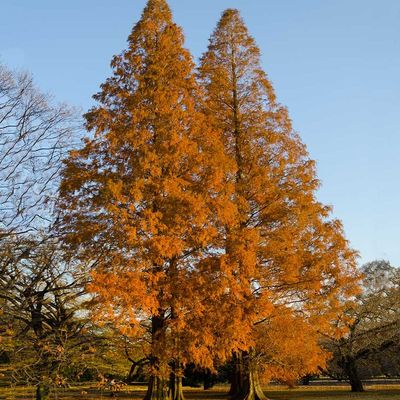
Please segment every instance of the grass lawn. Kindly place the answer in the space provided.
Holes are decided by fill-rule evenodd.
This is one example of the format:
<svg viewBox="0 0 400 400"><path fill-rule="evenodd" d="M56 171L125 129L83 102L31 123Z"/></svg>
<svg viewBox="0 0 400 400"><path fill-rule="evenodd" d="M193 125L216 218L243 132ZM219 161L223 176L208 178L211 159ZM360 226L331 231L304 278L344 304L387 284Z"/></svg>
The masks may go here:
<svg viewBox="0 0 400 400"><path fill-rule="evenodd" d="M365 393L351 393L347 387L321 386L300 387L293 389L288 389L282 386L269 386L265 387L265 392L269 399L274 400L329 400L333 399L344 400L358 399L369 400L400 400L400 385L394 386L385 385L381 386L367 386ZM94 385L90 386L85 385L68 389L62 389L58 391L57 396L52 398L61 400L105 400L111 398L109 392L101 392L94 389ZM227 386L220 386L207 391L201 389L185 388L185 397L189 400L223 400L227 399ZM30 400L34 398L32 388L20 388L10 389L0 388L0 400ZM125 399L140 399L144 397L145 387L130 387L125 391L117 394L116 398Z"/></svg>
<svg viewBox="0 0 400 400"><path fill-rule="evenodd" d="M376 400L400 400L400 386L369 386L364 393L351 393L349 387L325 386L315 386L305 387L304 386L294 389L288 389L281 387L266 387L265 390L266 395L271 399L288 400L311 400L315 399L322 400L338 399L342 400L353 399Z"/></svg>

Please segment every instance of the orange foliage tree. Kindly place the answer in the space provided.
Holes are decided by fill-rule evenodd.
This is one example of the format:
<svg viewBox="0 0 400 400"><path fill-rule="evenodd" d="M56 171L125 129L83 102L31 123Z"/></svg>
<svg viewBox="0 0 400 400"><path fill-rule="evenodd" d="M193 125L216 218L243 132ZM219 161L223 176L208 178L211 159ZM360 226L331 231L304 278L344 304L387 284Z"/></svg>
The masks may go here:
<svg viewBox="0 0 400 400"><path fill-rule="evenodd" d="M86 114L86 128L94 133L93 139L87 139L83 148L71 153L63 172L59 205L63 215L59 226L69 247L75 250L81 259L91 263L92 273L91 291L97 298L99 306L97 314L100 319L113 321L128 336L150 335L149 357L151 374L146 399L182 398L181 379L182 364L189 361L211 368L216 354L222 360L233 348L244 345L244 330L237 333L225 317L226 333L223 338L216 332L220 319L209 317L221 305L221 311L229 315L227 283L220 279L222 265L218 256L221 227L228 224L234 212L225 178L230 161L225 155L222 142L199 108L201 91L196 80L193 61L188 51L184 49L181 29L173 23L170 9L164 0L149 0L140 20L134 27L129 37L127 50L112 59L113 74L101 87L101 91L94 96L99 104ZM237 318L246 318L239 312Z"/></svg>
<svg viewBox="0 0 400 400"><path fill-rule="evenodd" d="M238 291L252 316L248 316L247 322L253 322L254 328L246 343L252 348L235 354L236 365L231 394L241 398L251 399L264 398L258 379L259 360L272 364L264 375L291 379L313 371L318 363L323 363L324 357L315 356L306 362L307 354L298 350L305 340L312 341L309 346L317 349L318 331L331 329L330 322L346 300L354 293L356 277L355 262L356 253L348 247L339 221L330 218L330 208L316 201L315 194L319 184L315 172L315 167L298 135L294 132L286 109L278 103L271 84L260 66L260 52L237 10L228 9L224 13L210 39L208 50L201 59L199 78L205 90L204 110L211 122L214 129L220 132L231 168L227 173L225 181L233 186L232 198L237 210L236 219L225 226L223 258L236 278ZM285 329L296 329L296 335L288 337Z"/></svg>
<svg viewBox="0 0 400 400"><path fill-rule="evenodd" d="M95 134L82 149L72 152L64 167L59 204L62 216L59 227L67 244L92 268L90 289L97 299L99 319L113 321L126 335L149 338L150 379L146 399L183 398L181 381L182 365L189 362L212 369L216 360L222 362L234 351L237 369L233 394L250 399L263 397L258 378L259 374L290 381L324 363L325 357L317 347L318 331L331 329L330 322L354 288L355 253L348 247L340 222L330 219L330 209L314 199L318 185L314 165L300 139L293 131L286 109L277 103L271 84L259 65L259 51L236 10L226 10L211 39L209 48L202 59L197 80L190 52L184 49L181 29L174 22L165 0L149 0L140 20L129 35L127 50L112 59L113 74L95 95L98 105L86 114L87 129ZM296 336L284 331L287 326L292 326ZM314 357L306 357L313 350ZM306 340L307 346L299 347Z"/></svg>

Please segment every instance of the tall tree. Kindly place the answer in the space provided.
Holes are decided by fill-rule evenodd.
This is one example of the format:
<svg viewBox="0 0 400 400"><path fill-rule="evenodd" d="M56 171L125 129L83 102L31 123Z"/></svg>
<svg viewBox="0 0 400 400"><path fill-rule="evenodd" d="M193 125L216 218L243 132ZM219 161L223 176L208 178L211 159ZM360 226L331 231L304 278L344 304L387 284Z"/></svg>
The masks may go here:
<svg viewBox="0 0 400 400"><path fill-rule="evenodd" d="M212 356L210 349L215 347L212 333L199 323L191 326L198 314L205 321L203 305L207 294L202 276L219 266L212 262L219 240L217 220L224 224L231 218L228 195L224 195L225 159L222 143L198 109L199 89L194 72L194 64L188 51L184 49L181 29L172 20L171 11L164 0L149 0L140 20L134 27L128 39L128 49L112 59L113 75L101 87L101 91L94 96L99 104L86 114L87 129L94 132L94 140L87 139L84 147L72 153L63 172L60 206L64 214L59 228L65 233L66 242L84 259L93 262L91 292L96 293L100 304L99 314L102 319L112 318L129 335L142 335L147 328L151 335L149 354L151 375L146 399L161 399L168 395L174 399L182 398L181 363L194 359L196 363L210 364ZM219 275L215 269L209 281ZM208 255L209 262L200 262ZM169 391L165 390L169 379Z"/></svg>
<svg viewBox="0 0 400 400"><path fill-rule="evenodd" d="M237 10L228 9L224 13L211 37L208 50L202 57L198 75L205 89L205 112L212 121L214 128L222 133L226 155L233 167L226 176L226 181L233 186L233 198L238 212L236 220L225 226L225 245L223 257L237 277L237 290L243 294L242 299L252 314L254 326L273 324L275 316L280 316L280 326L284 326L281 318L287 315L287 325L300 318L309 326L313 326L321 330L327 329L332 316L339 310L342 301L352 294L355 276L355 254L348 246L339 221L330 219L330 209L316 200L315 192L319 184L315 172L315 167L298 135L294 132L286 109L278 103L271 84L260 65L260 53ZM257 377L255 347L251 352L235 355L238 362L242 360L245 365L238 365L236 384L231 393L245 399L264 398ZM258 327L248 341L256 342ZM302 331L298 331L298 344L302 343Z"/></svg>

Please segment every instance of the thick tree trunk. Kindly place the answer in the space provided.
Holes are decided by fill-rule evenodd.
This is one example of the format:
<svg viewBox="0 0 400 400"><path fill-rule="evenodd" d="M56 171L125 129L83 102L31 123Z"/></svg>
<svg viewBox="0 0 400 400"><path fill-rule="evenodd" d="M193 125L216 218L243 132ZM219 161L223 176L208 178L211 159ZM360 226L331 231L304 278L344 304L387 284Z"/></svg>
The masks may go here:
<svg viewBox="0 0 400 400"><path fill-rule="evenodd" d="M236 400L268 400L262 390L259 378L256 364L252 362L250 353L245 352L235 354L235 365L233 374L232 375L231 386L229 394Z"/></svg>
<svg viewBox="0 0 400 400"><path fill-rule="evenodd" d="M164 400L168 399L168 396L167 383L164 379L157 376L151 375L149 381L147 391L144 400Z"/></svg>
<svg viewBox="0 0 400 400"><path fill-rule="evenodd" d="M214 375L207 369L206 369L203 374L203 386L204 390L207 390L213 387L214 385Z"/></svg>
<svg viewBox="0 0 400 400"><path fill-rule="evenodd" d="M230 376L230 386L229 395L234 398L240 395L243 389L243 378L244 378L242 358L242 352L235 352L232 357L233 365L232 372Z"/></svg>
<svg viewBox="0 0 400 400"><path fill-rule="evenodd" d="M261 387L257 371L251 369L245 373L244 386L241 395L237 399L244 400L267 400L267 399Z"/></svg>
<svg viewBox="0 0 400 400"><path fill-rule="evenodd" d="M151 375L149 380L146 394L143 400L163 400L168 399L168 380L161 376L159 369L160 365L159 366L160 360L153 354L150 358L150 365ZM151 331L152 335L152 340L153 344L162 339L162 335L164 334L164 318L163 313L160 309L160 314L152 317L152 327Z"/></svg>
<svg viewBox="0 0 400 400"><path fill-rule="evenodd" d="M169 383L169 387L168 392L169 400L184 400L182 380L183 374L183 370L180 358L180 343L179 332L174 332L174 352L176 355L170 363L171 370ZM172 277L176 272L176 265L175 260L171 264L171 271ZM176 315L175 310L173 306L171 306L171 319L174 320L176 319Z"/></svg>
<svg viewBox="0 0 400 400"><path fill-rule="evenodd" d="M351 387L351 391L354 392L363 392L364 390L363 384L360 378L357 367L355 358L349 357L348 357L345 362L345 368Z"/></svg>
<svg viewBox="0 0 400 400"><path fill-rule="evenodd" d="M180 365L177 366L173 366L173 369L170 375L168 393L168 400L184 400L183 390L182 379L182 373Z"/></svg>

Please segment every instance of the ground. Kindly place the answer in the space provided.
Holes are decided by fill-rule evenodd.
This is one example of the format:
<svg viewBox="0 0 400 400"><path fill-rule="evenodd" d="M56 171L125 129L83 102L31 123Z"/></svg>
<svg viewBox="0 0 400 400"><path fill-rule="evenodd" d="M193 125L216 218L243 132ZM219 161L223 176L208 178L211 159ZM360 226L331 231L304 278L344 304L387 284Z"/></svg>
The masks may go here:
<svg viewBox="0 0 400 400"><path fill-rule="evenodd" d="M282 386L268 386L263 389L270 400L350 400L354 399L373 400L400 400L400 385L390 385L380 386L376 385L367 387L365 393L351 393L347 387L327 386L313 386L307 387L303 386L293 389L289 389ZM60 389L57 394L57 397L51 397L61 400L105 400L110 398L110 392L96 390L94 385L83 385L67 389ZM208 391L197 389L185 388L185 395L188 400L227 400L227 387L221 386ZM28 388L17 388L12 390L3 388L0 388L0 400L31 400L33 391ZM125 399L139 399L143 398L145 387L132 387L127 390L118 394L116 398Z"/></svg>

